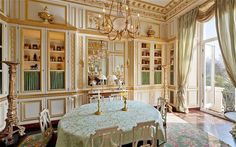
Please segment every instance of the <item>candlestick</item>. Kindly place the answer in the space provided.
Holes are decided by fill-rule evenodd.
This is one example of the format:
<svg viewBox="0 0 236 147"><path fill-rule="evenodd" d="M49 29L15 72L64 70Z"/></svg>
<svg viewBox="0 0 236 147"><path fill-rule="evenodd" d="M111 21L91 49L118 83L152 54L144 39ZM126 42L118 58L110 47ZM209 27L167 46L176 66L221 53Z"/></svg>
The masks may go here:
<svg viewBox="0 0 236 147"><path fill-rule="evenodd" d="M127 97L125 96L125 92L123 90L122 94L124 101L124 108L123 106L122 111L128 111L127 104Z"/></svg>
<svg viewBox="0 0 236 147"><path fill-rule="evenodd" d="M98 97L97 110L95 113L95 115L101 115L100 104L100 90L98 93Z"/></svg>

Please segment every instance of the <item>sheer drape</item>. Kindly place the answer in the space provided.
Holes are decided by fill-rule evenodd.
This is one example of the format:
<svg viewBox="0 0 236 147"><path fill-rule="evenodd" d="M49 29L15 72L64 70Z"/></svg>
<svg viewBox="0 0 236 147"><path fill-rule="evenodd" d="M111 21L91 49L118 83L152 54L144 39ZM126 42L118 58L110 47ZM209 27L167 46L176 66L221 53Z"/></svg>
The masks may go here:
<svg viewBox="0 0 236 147"><path fill-rule="evenodd" d="M179 20L179 32L178 37L179 41L178 46L178 71L177 69L178 83L177 102L177 110L181 112L186 112L187 114L188 110L186 100L186 94L185 96L186 90L186 82L189 71L189 68L192 56L192 51L196 27L196 23L198 11L198 8L195 8L186 14L180 17Z"/></svg>
<svg viewBox="0 0 236 147"><path fill-rule="evenodd" d="M226 70L231 80L235 87L236 87L236 0L216 0L216 9L215 13L216 19L216 25L218 37L219 42L223 58L225 65Z"/></svg>

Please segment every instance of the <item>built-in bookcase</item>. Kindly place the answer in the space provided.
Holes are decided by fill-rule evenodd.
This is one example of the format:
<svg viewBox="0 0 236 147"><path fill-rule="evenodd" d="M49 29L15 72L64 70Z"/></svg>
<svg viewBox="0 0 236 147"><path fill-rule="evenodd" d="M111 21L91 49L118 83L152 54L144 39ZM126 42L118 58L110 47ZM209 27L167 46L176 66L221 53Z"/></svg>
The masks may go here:
<svg viewBox="0 0 236 147"><path fill-rule="evenodd" d="M49 84L50 90L66 89L65 88L65 48L65 33L63 32L54 32L50 31L52 32L48 32L48 57L49 75L49 79L50 77Z"/></svg>
<svg viewBox="0 0 236 147"><path fill-rule="evenodd" d="M141 81L142 85L149 85L150 83L150 58L151 44L149 43L141 43L141 54L142 52L141 59Z"/></svg>
<svg viewBox="0 0 236 147"><path fill-rule="evenodd" d="M41 30L33 29L22 29L22 37L23 41L22 46L23 51L22 58L22 67L23 73L22 78L24 82L23 81L23 85L24 91L40 91L41 89Z"/></svg>

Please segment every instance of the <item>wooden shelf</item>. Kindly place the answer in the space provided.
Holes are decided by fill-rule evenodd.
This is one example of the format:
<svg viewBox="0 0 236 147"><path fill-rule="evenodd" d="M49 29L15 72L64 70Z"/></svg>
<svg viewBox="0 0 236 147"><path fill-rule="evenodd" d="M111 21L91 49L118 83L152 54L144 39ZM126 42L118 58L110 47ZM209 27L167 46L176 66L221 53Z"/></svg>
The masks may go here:
<svg viewBox="0 0 236 147"><path fill-rule="evenodd" d="M50 70L50 72L65 72L65 70Z"/></svg>
<svg viewBox="0 0 236 147"><path fill-rule="evenodd" d="M64 49L63 51L56 51L50 50L51 53L65 53Z"/></svg>
<svg viewBox="0 0 236 147"><path fill-rule="evenodd" d="M142 56L142 58L150 58L150 56Z"/></svg>
<svg viewBox="0 0 236 147"><path fill-rule="evenodd" d="M24 61L25 63L29 62L28 63L32 62L30 63L40 63L40 61L35 61L31 60L33 61Z"/></svg>
<svg viewBox="0 0 236 147"><path fill-rule="evenodd" d="M150 50L150 48L140 48L143 50Z"/></svg>
<svg viewBox="0 0 236 147"><path fill-rule="evenodd" d="M40 72L39 68L38 70L24 70L24 72Z"/></svg>
<svg viewBox="0 0 236 147"><path fill-rule="evenodd" d="M24 49L24 51L35 52L40 52L40 49Z"/></svg>
<svg viewBox="0 0 236 147"><path fill-rule="evenodd" d="M61 64L65 62L54 61L50 61L50 63L55 64Z"/></svg>

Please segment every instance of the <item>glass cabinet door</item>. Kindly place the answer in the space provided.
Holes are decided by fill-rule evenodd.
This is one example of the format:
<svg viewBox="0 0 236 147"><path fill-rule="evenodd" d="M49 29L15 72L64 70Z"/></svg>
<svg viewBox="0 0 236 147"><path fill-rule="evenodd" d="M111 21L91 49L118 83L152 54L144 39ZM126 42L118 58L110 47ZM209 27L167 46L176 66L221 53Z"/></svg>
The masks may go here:
<svg viewBox="0 0 236 147"><path fill-rule="evenodd" d="M154 63L154 84L161 84L162 82L162 45L160 44L154 44L154 61L153 59Z"/></svg>
<svg viewBox="0 0 236 147"><path fill-rule="evenodd" d="M49 89L52 90L61 90L65 89L65 49L66 51L65 44L65 33L63 32L57 32L52 31L48 32L48 57L49 75Z"/></svg>
<svg viewBox="0 0 236 147"><path fill-rule="evenodd" d="M141 84L144 85L149 85L150 83L150 48L151 50L150 45L151 47L150 43L141 43Z"/></svg>
<svg viewBox="0 0 236 147"><path fill-rule="evenodd" d="M22 69L23 73L22 77L23 81L23 91L37 91L41 90L41 30L37 29L32 29L24 28L26 29L22 29Z"/></svg>

